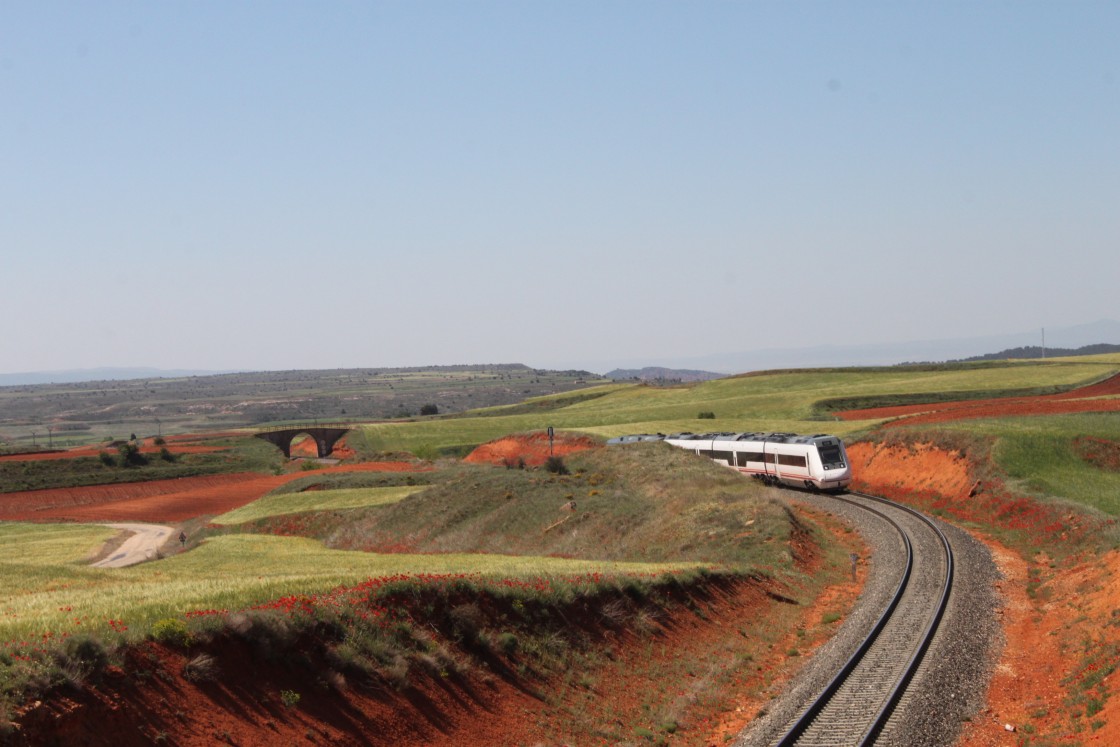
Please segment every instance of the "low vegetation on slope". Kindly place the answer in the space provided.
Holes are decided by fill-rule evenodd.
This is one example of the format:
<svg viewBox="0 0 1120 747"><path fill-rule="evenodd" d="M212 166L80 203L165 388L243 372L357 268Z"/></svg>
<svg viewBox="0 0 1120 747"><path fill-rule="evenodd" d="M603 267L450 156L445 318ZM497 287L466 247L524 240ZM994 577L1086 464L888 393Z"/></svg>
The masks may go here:
<svg viewBox="0 0 1120 747"><path fill-rule="evenodd" d="M326 537L330 546L377 551L506 553L656 562L691 561L788 572L792 567L788 543L797 523L787 509L759 484L681 450L659 443L644 443L583 452L565 457L566 475L540 470L506 469L463 465L443 482L393 504L367 511L363 517L349 519Z"/></svg>

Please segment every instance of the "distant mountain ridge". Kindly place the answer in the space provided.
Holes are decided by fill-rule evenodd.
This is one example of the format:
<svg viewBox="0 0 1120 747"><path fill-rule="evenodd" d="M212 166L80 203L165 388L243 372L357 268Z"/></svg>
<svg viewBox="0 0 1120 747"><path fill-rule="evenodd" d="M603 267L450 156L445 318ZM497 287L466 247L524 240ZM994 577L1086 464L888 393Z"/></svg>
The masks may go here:
<svg viewBox="0 0 1120 747"><path fill-rule="evenodd" d="M1040 342L1040 330L1028 332L980 337L853 345L839 344L800 348L769 348L710 354L699 357L661 359L655 362L670 369L717 371L725 375L775 369L869 366L893 366L907 361L943 362L990 354L991 352L1033 346ZM1046 341L1067 350L1097 344L1120 343L1120 321L1105 319L1096 322L1061 328L1046 328ZM592 370L623 369L642 369L650 360L620 360L583 364ZM1047 346L1047 356L1053 355L1051 347Z"/></svg>
<svg viewBox="0 0 1120 747"><path fill-rule="evenodd" d="M1083 346L1075 349L1065 348L1044 348L1040 346L1027 346L1008 349L999 352L966 358L954 362L964 362L1015 359L1036 359L1052 357L1066 357L1096 355L1120 352L1120 345L1099 343Z"/></svg>
<svg viewBox="0 0 1120 747"><path fill-rule="evenodd" d="M639 369L616 369L605 374L605 378L616 380L667 381L694 382L722 378L726 375L723 374L700 370L674 369L662 367L646 367Z"/></svg>

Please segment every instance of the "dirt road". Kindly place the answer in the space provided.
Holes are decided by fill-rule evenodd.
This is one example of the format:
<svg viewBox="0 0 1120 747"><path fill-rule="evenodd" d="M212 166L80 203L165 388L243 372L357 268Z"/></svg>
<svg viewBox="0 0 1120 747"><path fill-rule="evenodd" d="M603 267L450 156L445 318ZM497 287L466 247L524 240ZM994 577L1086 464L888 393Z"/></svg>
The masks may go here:
<svg viewBox="0 0 1120 747"><path fill-rule="evenodd" d="M93 567L104 568L121 568L156 558L158 550L167 540L173 531L172 527L148 524L126 523L106 524L113 528L135 533L106 558L92 564Z"/></svg>

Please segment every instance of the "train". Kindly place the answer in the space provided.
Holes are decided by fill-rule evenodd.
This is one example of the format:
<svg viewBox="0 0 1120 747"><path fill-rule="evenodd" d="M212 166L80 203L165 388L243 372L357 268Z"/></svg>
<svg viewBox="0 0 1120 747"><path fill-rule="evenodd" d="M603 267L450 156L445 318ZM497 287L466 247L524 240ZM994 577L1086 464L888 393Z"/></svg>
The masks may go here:
<svg viewBox="0 0 1120 747"><path fill-rule="evenodd" d="M753 476L769 484L781 484L825 492L842 492L851 484L851 468L843 442L837 437L825 434L806 436L789 433L709 433L697 434L686 432L674 434L637 434L609 439L607 444L623 444L648 441L661 441L696 453L742 473Z"/></svg>

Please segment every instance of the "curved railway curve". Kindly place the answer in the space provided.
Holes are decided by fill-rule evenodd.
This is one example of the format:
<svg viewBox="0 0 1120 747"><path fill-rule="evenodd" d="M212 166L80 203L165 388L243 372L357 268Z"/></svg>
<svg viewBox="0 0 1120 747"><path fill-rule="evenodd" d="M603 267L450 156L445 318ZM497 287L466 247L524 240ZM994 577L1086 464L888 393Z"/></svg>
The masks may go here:
<svg viewBox="0 0 1120 747"><path fill-rule="evenodd" d="M939 525L911 508L876 497L854 493L842 496L803 499L842 514L859 526L866 539L873 538L874 557L868 587L832 649L806 668L812 670L740 737L739 745L795 745L821 747L884 744L946 743L939 740L957 728L970 707L974 709L987 674L984 665L993 635L988 635L961 648L970 652L964 662L954 653L955 637L964 629L977 627L968 614L958 615L943 626L946 614L956 604L957 611L979 606L987 619L994 619L994 574L981 571L966 534ZM955 545L966 545L969 570L964 579L965 591L957 601ZM961 674L973 689L950 707L941 708L938 703L955 700ZM931 712L943 711L941 723L914 726ZM916 682L918 672L940 667L942 675ZM956 534L951 541L945 531Z"/></svg>

